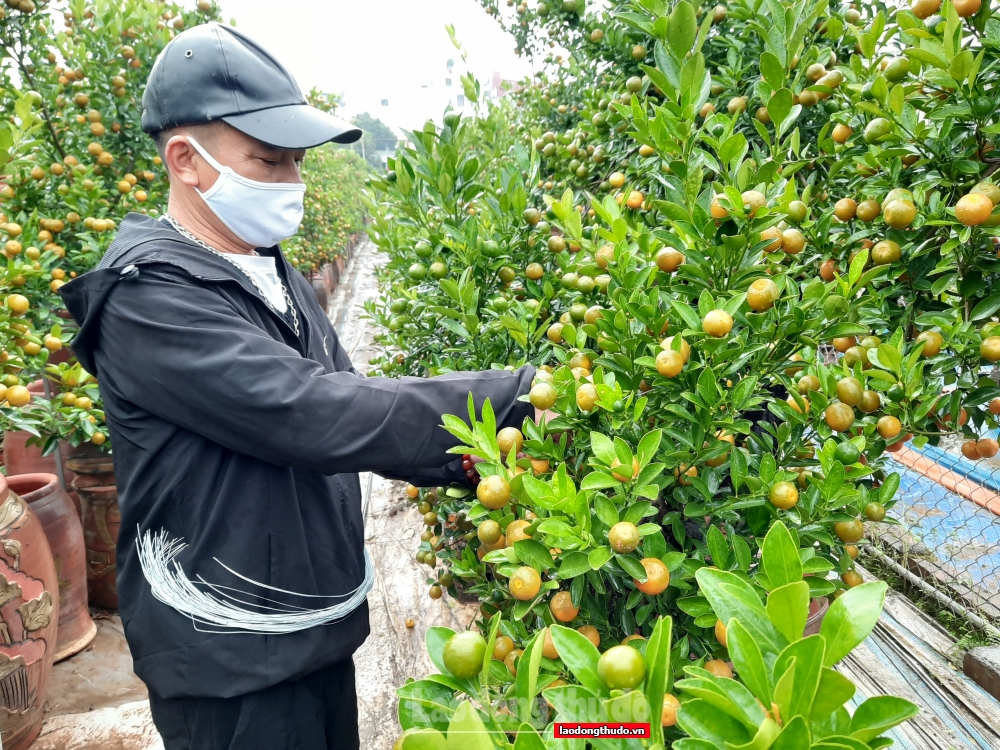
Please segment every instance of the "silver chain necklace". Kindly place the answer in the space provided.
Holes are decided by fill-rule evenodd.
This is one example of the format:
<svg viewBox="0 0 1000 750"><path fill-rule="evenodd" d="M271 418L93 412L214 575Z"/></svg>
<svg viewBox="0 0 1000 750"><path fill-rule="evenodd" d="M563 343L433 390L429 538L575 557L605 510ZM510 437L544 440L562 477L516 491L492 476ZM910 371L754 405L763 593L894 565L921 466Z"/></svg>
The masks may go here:
<svg viewBox="0 0 1000 750"><path fill-rule="evenodd" d="M193 234L182 225L170 213L164 213L163 218L180 234L204 249L226 260L237 269L251 282L270 309L280 316L282 315L268 299L266 294L254 277L228 256L232 254L222 252L211 246ZM279 279L282 293L293 322L293 326L296 336L300 335L299 321L296 308L285 284ZM252 249L251 254L256 256L260 255Z"/></svg>

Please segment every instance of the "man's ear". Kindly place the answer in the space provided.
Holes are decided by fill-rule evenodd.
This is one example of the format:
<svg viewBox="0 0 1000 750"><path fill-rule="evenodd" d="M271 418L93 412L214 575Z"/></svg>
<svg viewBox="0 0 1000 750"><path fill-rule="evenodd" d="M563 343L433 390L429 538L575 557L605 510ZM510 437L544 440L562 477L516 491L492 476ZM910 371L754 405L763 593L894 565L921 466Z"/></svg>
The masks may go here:
<svg viewBox="0 0 1000 750"><path fill-rule="evenodd" d="M173 135L166 143L163 150L163 159L171 176L176 178L185 184L192 187L200 187L200 177L193 157L198 154L185 135Z"/></svg>

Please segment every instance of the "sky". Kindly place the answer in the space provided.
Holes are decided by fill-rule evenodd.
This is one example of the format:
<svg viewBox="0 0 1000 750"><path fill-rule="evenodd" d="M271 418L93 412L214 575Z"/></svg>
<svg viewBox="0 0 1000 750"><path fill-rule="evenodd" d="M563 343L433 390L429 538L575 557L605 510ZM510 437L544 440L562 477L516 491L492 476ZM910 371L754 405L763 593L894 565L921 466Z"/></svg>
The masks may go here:
<svg viewBox="0 0 1000 750"><path fill-rule="evenodd" d="M507 79L518 79L531 72L530 63L514 55L514 42L484 10L477 0L278 0L219 0L224 19L235 19L236 27L263 45L291 71L305 92L315 86L324 92L342 94L345 106L337 113L348 117L366 110L396 130L419 128L427 118L441 119L447 99L444 83L448 58L461 67L460 53L452 44L445 27L454 24L457 38L468 52L468 67L485 85L497 70ZM453 86L460 87L457 73L453 75ZM381 105L383 98L389 101L388 108Z"/></svg>

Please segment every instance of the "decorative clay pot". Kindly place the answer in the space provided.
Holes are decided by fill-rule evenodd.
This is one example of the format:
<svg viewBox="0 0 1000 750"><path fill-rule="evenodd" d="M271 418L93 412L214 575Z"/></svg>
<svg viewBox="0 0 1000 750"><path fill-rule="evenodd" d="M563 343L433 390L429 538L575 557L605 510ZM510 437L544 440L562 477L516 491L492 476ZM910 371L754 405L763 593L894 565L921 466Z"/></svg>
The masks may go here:
<svg viewBox="0 0 1000 750"><path fill-rule="evenodd" d="M86 555L82 524L68 495L62 488L54 474L27 474L8 477L9 489L27 502L43 526L53 556L58 579L59 607L58 636L54 661L58 662L81 651L91 643L96 635L97 627L90 616L88 607Z"/></svg>
<svg viewBox="0 0 1000 750"><path fill-rule="evenodd" d="M324 312L328 311L329 305L329 290L322 275L312 276L311 284L317 297L317 301Z"/></svg>
<svg viewBox="0 0 1000 750"><path fill-rule="evenodd" d="M54 453L44 456L40 447L36 445L28 445L27 441L32 437L31 433L20 431L4 432L3 448L5 464L8 476L31 474L52 474L58 476L56 457ZM60 443L60 449L63 465L64 488L69 494L78 515L80 514L79 500L71 490L73 473L66 468L65 464L68 453L66 443ZM44 386L42 380L38 380L27 386L31 394L44 394ZM57 387L52 383L53 393Z"/></svg>
<svg viewBox="0 0 1000 750"><path fill-rule="evenodd" d="M87 444L76 448L72 448L66 464L75 474L73 487L81 499L84 540L86 551L89 600L91 604L110 609L117 609L118 603L116 580L116 549L120 525L120 516L111 455L100 452L93 446Z"/></svg>
<svg viewBox="0 0 1000 750"><path fill-rule="evenodd" d="M829 608L830 602L826 597L810 600L810 605L809 614L803 636L818 635L820 632L822 622Z"/></svg>
<svg viewBox="0 0 1000 750"><path fill-rule="evenodd" d="M27 503L9 490L6 478L0 477L0 610L0 733L4 750L25 750L39 734L44 717L43 709L57 643L58 589L55 567L43 527Z"/></svg>

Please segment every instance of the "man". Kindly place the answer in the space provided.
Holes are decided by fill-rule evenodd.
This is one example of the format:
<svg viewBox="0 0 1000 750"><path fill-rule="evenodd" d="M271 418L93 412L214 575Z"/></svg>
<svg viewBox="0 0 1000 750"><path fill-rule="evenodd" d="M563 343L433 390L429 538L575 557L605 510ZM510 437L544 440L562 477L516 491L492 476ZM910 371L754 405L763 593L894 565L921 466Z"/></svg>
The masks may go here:
<svg viewBox="0 0 1000 750"><path fill-rule="evenodd" d="M314 750L359 747L352 654L370 633L365 596L373 580L363 547L362 497L357 472L370 471L424 485L465 480L459 461L445 451L455 442L440 425L442 413L463 413L470 390L479 406L489 397L501 426L520 425L531 409L517 398L527 391L534 371L465 373L430 379L367 379L357 375L309 284L284 259L277 244L295 232L302 218L300 163L308 147L357 140L361 131L308 106L294 80L273 57L233 28L208 23L177 36L155 61L143 99L142 127L154 137L170 178L169 214L159 219L129 215L99 267L62 288L67 306L81 327L73 348L83 365L98 376L111 434L122 516L117 568L121 611L137 674L148 684L153 718L168 750Z"/></svg>

